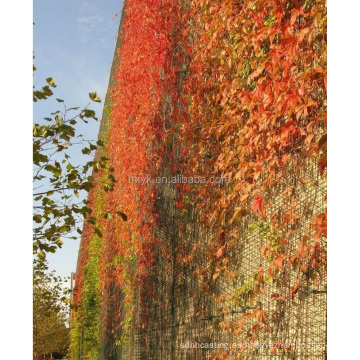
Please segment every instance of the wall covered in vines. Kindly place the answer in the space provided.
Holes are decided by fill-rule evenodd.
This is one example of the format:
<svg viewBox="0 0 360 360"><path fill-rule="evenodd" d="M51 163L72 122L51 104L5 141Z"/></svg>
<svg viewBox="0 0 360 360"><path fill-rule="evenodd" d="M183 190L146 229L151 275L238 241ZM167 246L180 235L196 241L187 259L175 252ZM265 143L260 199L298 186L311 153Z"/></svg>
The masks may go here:
<svg viewBox="0 0 360 360"><path fill-rule="evenodd" d="M107 142L105 156L110 158L112 171L101 170L95 174L98 184L88 198L96 226L87 223L84 228L77 269L71 329L72 337L71 350L73 359L268 359L326 359L326 13L326 1L257 0L253 1L167 0L127 0L125 3L113 67L99 136ZM156 178L195 177L228 177L230 182L215 183L131 182L128 177ZM109 176L115 176L116 183L113 191L103 191L103 185Z"/></svg>

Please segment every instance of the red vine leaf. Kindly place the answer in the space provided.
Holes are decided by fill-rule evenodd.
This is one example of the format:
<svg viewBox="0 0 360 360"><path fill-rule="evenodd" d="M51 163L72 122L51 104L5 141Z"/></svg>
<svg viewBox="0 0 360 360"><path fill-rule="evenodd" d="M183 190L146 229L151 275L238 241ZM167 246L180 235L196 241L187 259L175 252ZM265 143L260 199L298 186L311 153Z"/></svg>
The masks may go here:
<svg viewBox="0 0 360 360"><path fill-rule="evenodd" d="M264 217L262 218L266 218L266 216L264 204L262 197L259 194L255 199L252 207L252 211L256 214L258 211Z"/></svg>

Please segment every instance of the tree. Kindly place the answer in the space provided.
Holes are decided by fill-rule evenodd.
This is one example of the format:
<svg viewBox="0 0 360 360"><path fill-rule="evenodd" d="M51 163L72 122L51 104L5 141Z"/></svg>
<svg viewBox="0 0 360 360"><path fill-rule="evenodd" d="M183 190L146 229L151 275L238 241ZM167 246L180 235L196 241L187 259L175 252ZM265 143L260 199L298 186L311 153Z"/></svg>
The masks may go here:
<svg viewBox="0 0 360 360"><path fill-rule="evenodd" d="M34 267L33 305L33 350L34 358L40 358L51 357L56 354L61 357L67 354L69 343L69 330L66 324L68 318L69 304L68 291L65 287L64 280L54 274L56 272L46 272L47 268L46 264L38 262Z"/></svg>
<svg viewBox="0 0 360 360"><path fill-rule="evenodd" d="M33 251L34 255L33 276L33 334L34 344L33 348L34 356L43 358L57 354L61 356L67 353L69 342L69 329L67 325L70 303L64 280L49 271L46 260L46 253L54 252L61 247L65 238L76 239L81 233L80 227L85 219L94 225L94 230L99 233L95 217L91 217L91 210L88 206L86 195L95 185L93 173L105 168L108 172L107 180L103 185L105 191L112 191L116 179L112 175L113 169L109 167L109 159L101 154L104 144L102 140L94 141L86 140L78 131L79 120L85 123L96 120L95 112L89 108L89 103L83 110L78 107L67 108L63 99L55 99L63 107L40 121L33 123L33 195L34 199L33 212ZM54 78L49 77L41 90L33 90L33 99L35 103L53 96L53 90L56 86ZM94 91L88 95L93 102L102 102ZM75 164L73 158L80 158L81 164Z"/></svg>
<svg viewBox="0 0 360 360"><path fill-rule="evenodd" d="M98 230L94 221L94 217L89 216L91 209L87 206L88 202L84 195L94 187L93 171L98 172L101 168L109 170L108 180L104 185L105 192L113 189L115 179L112 174L113 169L109 167L109 158L99 155L104 144L101 140L95 141L85 140L78 130L76 126L79 121L86 123L90 120L97 120L94 111L88 108L89 105L79 111L79 107L67 108L63 100L56 98L57 102L62 104L63 108L52 113L50 117L45 117L43 122L33 124L33 157L34 171L33 175L34 191L34 208L33 219L34 223L33 236L33 249L37 261L45 261L47 252L54 252L62 246L64 238L76 239L81 232L80 226L84 218L94 225L94 231ZM45 100L53 95L52 88L56 87L55 80L50 77L46 79L47 83L42 89L33 91L33 101ZM91 156L96 152L97 156L93 159L86 161L84 165L74 165L69 153L69 149L73 149L77 146L81 146L81 154ZM88 95L93 102L102 102L94 91Z"/></svg>
<svg viewBox="0 0 360 360"><path fill-rule="evenodd" d="M84 219L91 223L96 234L101 237L101 233L95 216L91 216L92 210L88 206L87 193L94 188L96 182L94 174L102 170L106 170L106 181L101 181L101 185L105 191L113 191L115 180L113 173L114 169L109 166L109 158L103 155L104 142L100 139L96 141L86 140L78 131L78 122L98 121L95 112L87 106L81 110L79 107L67 108L63 99L55 98L61 108L42 120L34 123L33 128L33 192L34 202L33 220L34 224L33 231L34 275L33 300L34 356L43 358L55 354L66 355L69 344L69 329L67 325L69 314L70 303L64 281L48 269L46 258L46 253L53 253L62 246L65 238L75 239L82 234L81 227ZM49 77L41 90L33 90L33 102L46 100L53 96L53 90L56 86L54 78ZM95 91L88 94L92 102L101 102ZM119 210L117 214L126 222L127 216ZM111 213L105 212L104 219L111 219ZM80 159L81 164L74 164L75 158Z"/></svg>

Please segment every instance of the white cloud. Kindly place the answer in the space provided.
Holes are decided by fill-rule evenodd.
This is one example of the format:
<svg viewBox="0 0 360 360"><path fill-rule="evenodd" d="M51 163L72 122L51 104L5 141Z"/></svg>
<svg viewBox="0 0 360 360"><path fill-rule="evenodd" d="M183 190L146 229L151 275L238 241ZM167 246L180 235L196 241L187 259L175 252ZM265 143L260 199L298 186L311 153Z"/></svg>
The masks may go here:
<svg viewBox="0 0 360 360"><path fill-rule="evenodd" d="M90 16L86 16L88 17L82 16L77 18L77 22L80 24L87 24L91 23L102 22L104 21L106 17L105 16L97 15L94 15Z"/></svg>

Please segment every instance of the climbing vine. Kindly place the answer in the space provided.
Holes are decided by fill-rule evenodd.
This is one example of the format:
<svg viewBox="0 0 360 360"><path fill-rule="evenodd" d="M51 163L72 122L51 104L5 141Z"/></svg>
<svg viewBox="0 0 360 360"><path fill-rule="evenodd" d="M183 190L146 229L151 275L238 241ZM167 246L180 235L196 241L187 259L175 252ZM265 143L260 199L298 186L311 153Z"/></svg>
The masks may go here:
<svg viewBox="0 0 360 360"><path fill-rule="evenodd" d="M149 299L157 300L156 269L160 262L176 275L176 266L186 269L201 282L200 291L210 297L216 294L217 314L210 316L194 305L194 326L199 326L200 319L214 319L213 327L225 333L229 332L253 342L262 334L267 334L275 344L280 341L274 328L285 325L285 309L292 303L326 291L326 90L326 5L325 1L271 0L240 1L226 0L218 2L208 0L174 1L128 0L124 7L124 20L120 30L121 45L118 49L119 64L115 72L111 95L106 155L110 160L115 184L112 192L94 190L89 197L90 205L96 209L96 219L100 224L97 236L90 231L91 223L85 226L78 265L75 320L74 343L79 341L79 330L87 320L96 324L88 329L85 338L92 342L86 356L94 356L102 341L109 354L115 354L117 346L130 344L135 321L140 332L151 326ZM230 184L177 184L173 189L176 214L182 223L175 236L187 237L186 218L195 212L198 227L211 238L204 247L201 238L189 248L182 242L170 246L157 235L167 221L158 213L162 192L152 183L144 185L129 181L129 176L155 177L165 169L171 174L229 177ZM255 250L258 263L249 276L244 277L232 258L234 253L247 247L255 237L260 245ZM223 282L236 282L230 293L216 291ZM225 360L230 353L222 350L212 358ZM98 177L99 184L110 176L103 170ZM226 319L236 313L241 315L236 321ZM204 255L207 263L198 261ZM80 318L87 312L89 319Z"/></svg>
<svg viewBox="0 0 360 360"><path fill-rule="evenodd" d="M200 187L182 187L183 194L190 193L202 215L202 221L209 228L215 227L215 237L209 249L209 264L218 261L217 269L212 278L216 282L221 273L226 274L227 255L236 243L236 233L243 225L243 219L252 218L256 221L252 227L260 225L260 232L268 242L259 251L265 260L254 278L252 291L259 298L267 295L272 300L285 301L284 296L294 299L305 284L321 282L326 270L326 250L322 241L326 235L326 210L305 212L302 196L295 191L298 184L288 178L298 178L300 187L310 187L315 190L319 183L307 179L304 169L309 168L318 173L319 182L324 181L326 173L326 4L322 1L221 1L194 0L186 16L186 41L190 44L188 62L189 75L185 83L184 100L188 105L188 116L181 120L182 153L188 168L181 170L188 173L212 174L232 178L231 186L214 188L212 183ZM294 267L301 269L297 279L288 284L292 290L287 295L266 293L265 281L283 283ZM259 324L253 327L253 336L261 325L271 331L261 306L254 307L251 300L247 316L253 317ZM295 251L289 248L289 243L301 232ZM312 201L326 202L326 194L319 194ZM312 220L303 226L303 220L309 213Z"/></svg>

